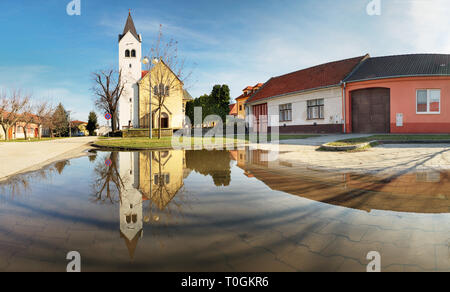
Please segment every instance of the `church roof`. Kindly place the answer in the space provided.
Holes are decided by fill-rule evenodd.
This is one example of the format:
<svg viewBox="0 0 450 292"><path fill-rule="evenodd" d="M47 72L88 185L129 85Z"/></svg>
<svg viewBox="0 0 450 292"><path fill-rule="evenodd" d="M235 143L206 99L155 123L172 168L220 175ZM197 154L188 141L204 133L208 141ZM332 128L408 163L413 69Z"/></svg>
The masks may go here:
<svg viewBox="0 0 450 292"><path fill-rule="evenodd" d="M141 40L136 30L133 19L132 18L131 13L130 11L126 22L126 24L123 33L124 34L119 35L119 41L129 32L131 32L134 37L138 40L141 41Z"/></svg>

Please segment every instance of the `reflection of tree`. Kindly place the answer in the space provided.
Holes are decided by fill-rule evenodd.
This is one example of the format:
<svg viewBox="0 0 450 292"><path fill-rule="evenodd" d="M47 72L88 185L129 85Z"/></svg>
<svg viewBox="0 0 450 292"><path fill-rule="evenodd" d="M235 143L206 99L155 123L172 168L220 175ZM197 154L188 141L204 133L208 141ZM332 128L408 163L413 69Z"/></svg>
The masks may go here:
<svg viewBox="0 0 450 292"><path fill-rule="evenodd" d="M62 161L52 164L41 169L33 172L16 175L7 180L0 183L0 188L1 194L7 193L13 198L17 196L25 194L31 191L31 186L33 185L33 181L37 181L41 182L50 180L55 172L61 174L64 168L71 163L67 160L66 161Z"/></svg>
<svg viewBox="0 0 450 292"><path fill-rule="evenodd" d="M167 227L172 224L177 224L179 219L183 219L183 208L186 207L186 199L183 181L183 153L171 151L156 151L154 152L141 152L141 177L146 178L146 183L142 184L140 190L148 200L148 204L144 204L144 222L153 226L150 230L154 239L159 238L158 234L167 234L171 232Z"/></svg>
<svg viewBox="0 0 450 292"><path fill-rule="evenodd" d="M88 156L90 162L93 163L95 162L97 157L97 153L93 152L94 153Z"/></svg>
<svg viewBox="0 0 450 292"><path fill-rule="evenodd" d="M230 167L231 161L230 156L228 151L212 151L203 150L199 151L186 151L186 162L187 168L191 169L201 174L206 176L210 175L213 179L216 186L228 186L231 181L231 171Z"/></svg>
<svg viewBox="0 0 450 292"><path fill-rule="evenodd" d="M120 202L121 193L124 186L124 184L118 170L118 152L112 152L109 157L111 164L108 168L104 160L98 161L95 167L94 172L96 176L94 180L93 187L94 192L93 195L93 201L103 203L107 201L114 204Z"/></svg>
<svg viewBox="0 0 450 292"><path fill-rule="evenodd" d="M171 173L168 165L171 161L176 163L176 158L173 158L172 153L168 151L158 151L154 152L140 153L146 158L142 161L146 164L140 166L144 168L144 176L149 178L149 188L144 189L141 185L140 191L144 194L144 196L150 200L150 212L151 214L153 209L161 210L161 211L165 210L168 214L172 213L171 207L174 206L178 209L181 210L181 205L173 201L173 200L178 194L183 185L183 181L175 181L175 177L174 173ZM150 214L149 218L155 217Z"/></svg>
<svg viewBox="0 0 450 292"><path fill-rule="evenodd" d="M59 174L61 175L64 169L67 165L70 165L70 162L67 160L63 161L60 161L56 163L55 162L55 167Z"/></svg>

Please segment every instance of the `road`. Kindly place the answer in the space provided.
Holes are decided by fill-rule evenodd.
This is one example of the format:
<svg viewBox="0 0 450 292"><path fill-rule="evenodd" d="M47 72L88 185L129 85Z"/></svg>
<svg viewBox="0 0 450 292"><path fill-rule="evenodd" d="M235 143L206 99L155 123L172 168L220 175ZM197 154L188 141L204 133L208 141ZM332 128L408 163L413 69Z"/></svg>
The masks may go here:
<svg viewBox="0 0 450 292"><path fill-rule="evenodd" d="M81 153L85 150L89 148L89 144L97 139L97 137L77 137L71 138L39 142L0 142L0 180L3 180L13 175L37 169L50 163L65 158L63 157L69 158L70 155L74 156Z"/></svg>

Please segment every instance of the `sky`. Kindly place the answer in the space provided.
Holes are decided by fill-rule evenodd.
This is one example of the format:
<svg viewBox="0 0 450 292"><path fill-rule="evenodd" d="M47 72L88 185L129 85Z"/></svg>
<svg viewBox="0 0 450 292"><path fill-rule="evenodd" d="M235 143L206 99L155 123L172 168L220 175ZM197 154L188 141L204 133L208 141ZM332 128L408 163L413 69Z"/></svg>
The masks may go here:
<svg viewBox="0 0 450 292"><path fill-rule="evenodd" d="M81 0L81 15L68 15L65 8L72 0L1 0L0 5L0 89L21 89L31 94L37 99L48 99L55 104L60 102L73 113L72 118L86 121L90 111L94 110L92 88L92 72L104 69L118 67L118 36L123 30L130 8L138 32L143 36L143 55L146 55L155 39L160 23L166 37L176 39L179 44L179 53L186 61L186 70L193 73L185 86L194 98L209 92L215 84L226 84L230 86L232 98L238 97L246 86L264 82L273 77L327 62L364 55L369 52L371 56L418 53L450 53L450 1L446 0L191 0L141 0ZM380 1L380 9L370 4ZM102 124L104 113L98 112Z"/></svg>

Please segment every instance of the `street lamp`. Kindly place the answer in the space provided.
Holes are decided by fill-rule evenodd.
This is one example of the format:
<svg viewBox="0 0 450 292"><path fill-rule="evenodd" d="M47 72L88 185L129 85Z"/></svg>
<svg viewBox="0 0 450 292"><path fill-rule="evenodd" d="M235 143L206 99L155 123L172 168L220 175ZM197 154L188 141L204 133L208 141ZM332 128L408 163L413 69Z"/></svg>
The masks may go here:
<svg viewBox="0 0 450 292"><path fill-rule="evenodd" d="M149 77L149 138L152 139L152 101L151 103L152 96L151 92L152 90L151 73L152 65L156 65L159 61L157 58L153 58L150 62L150 58L146 56L142 59L142 63L145 65L147 65Z"/></svg>

